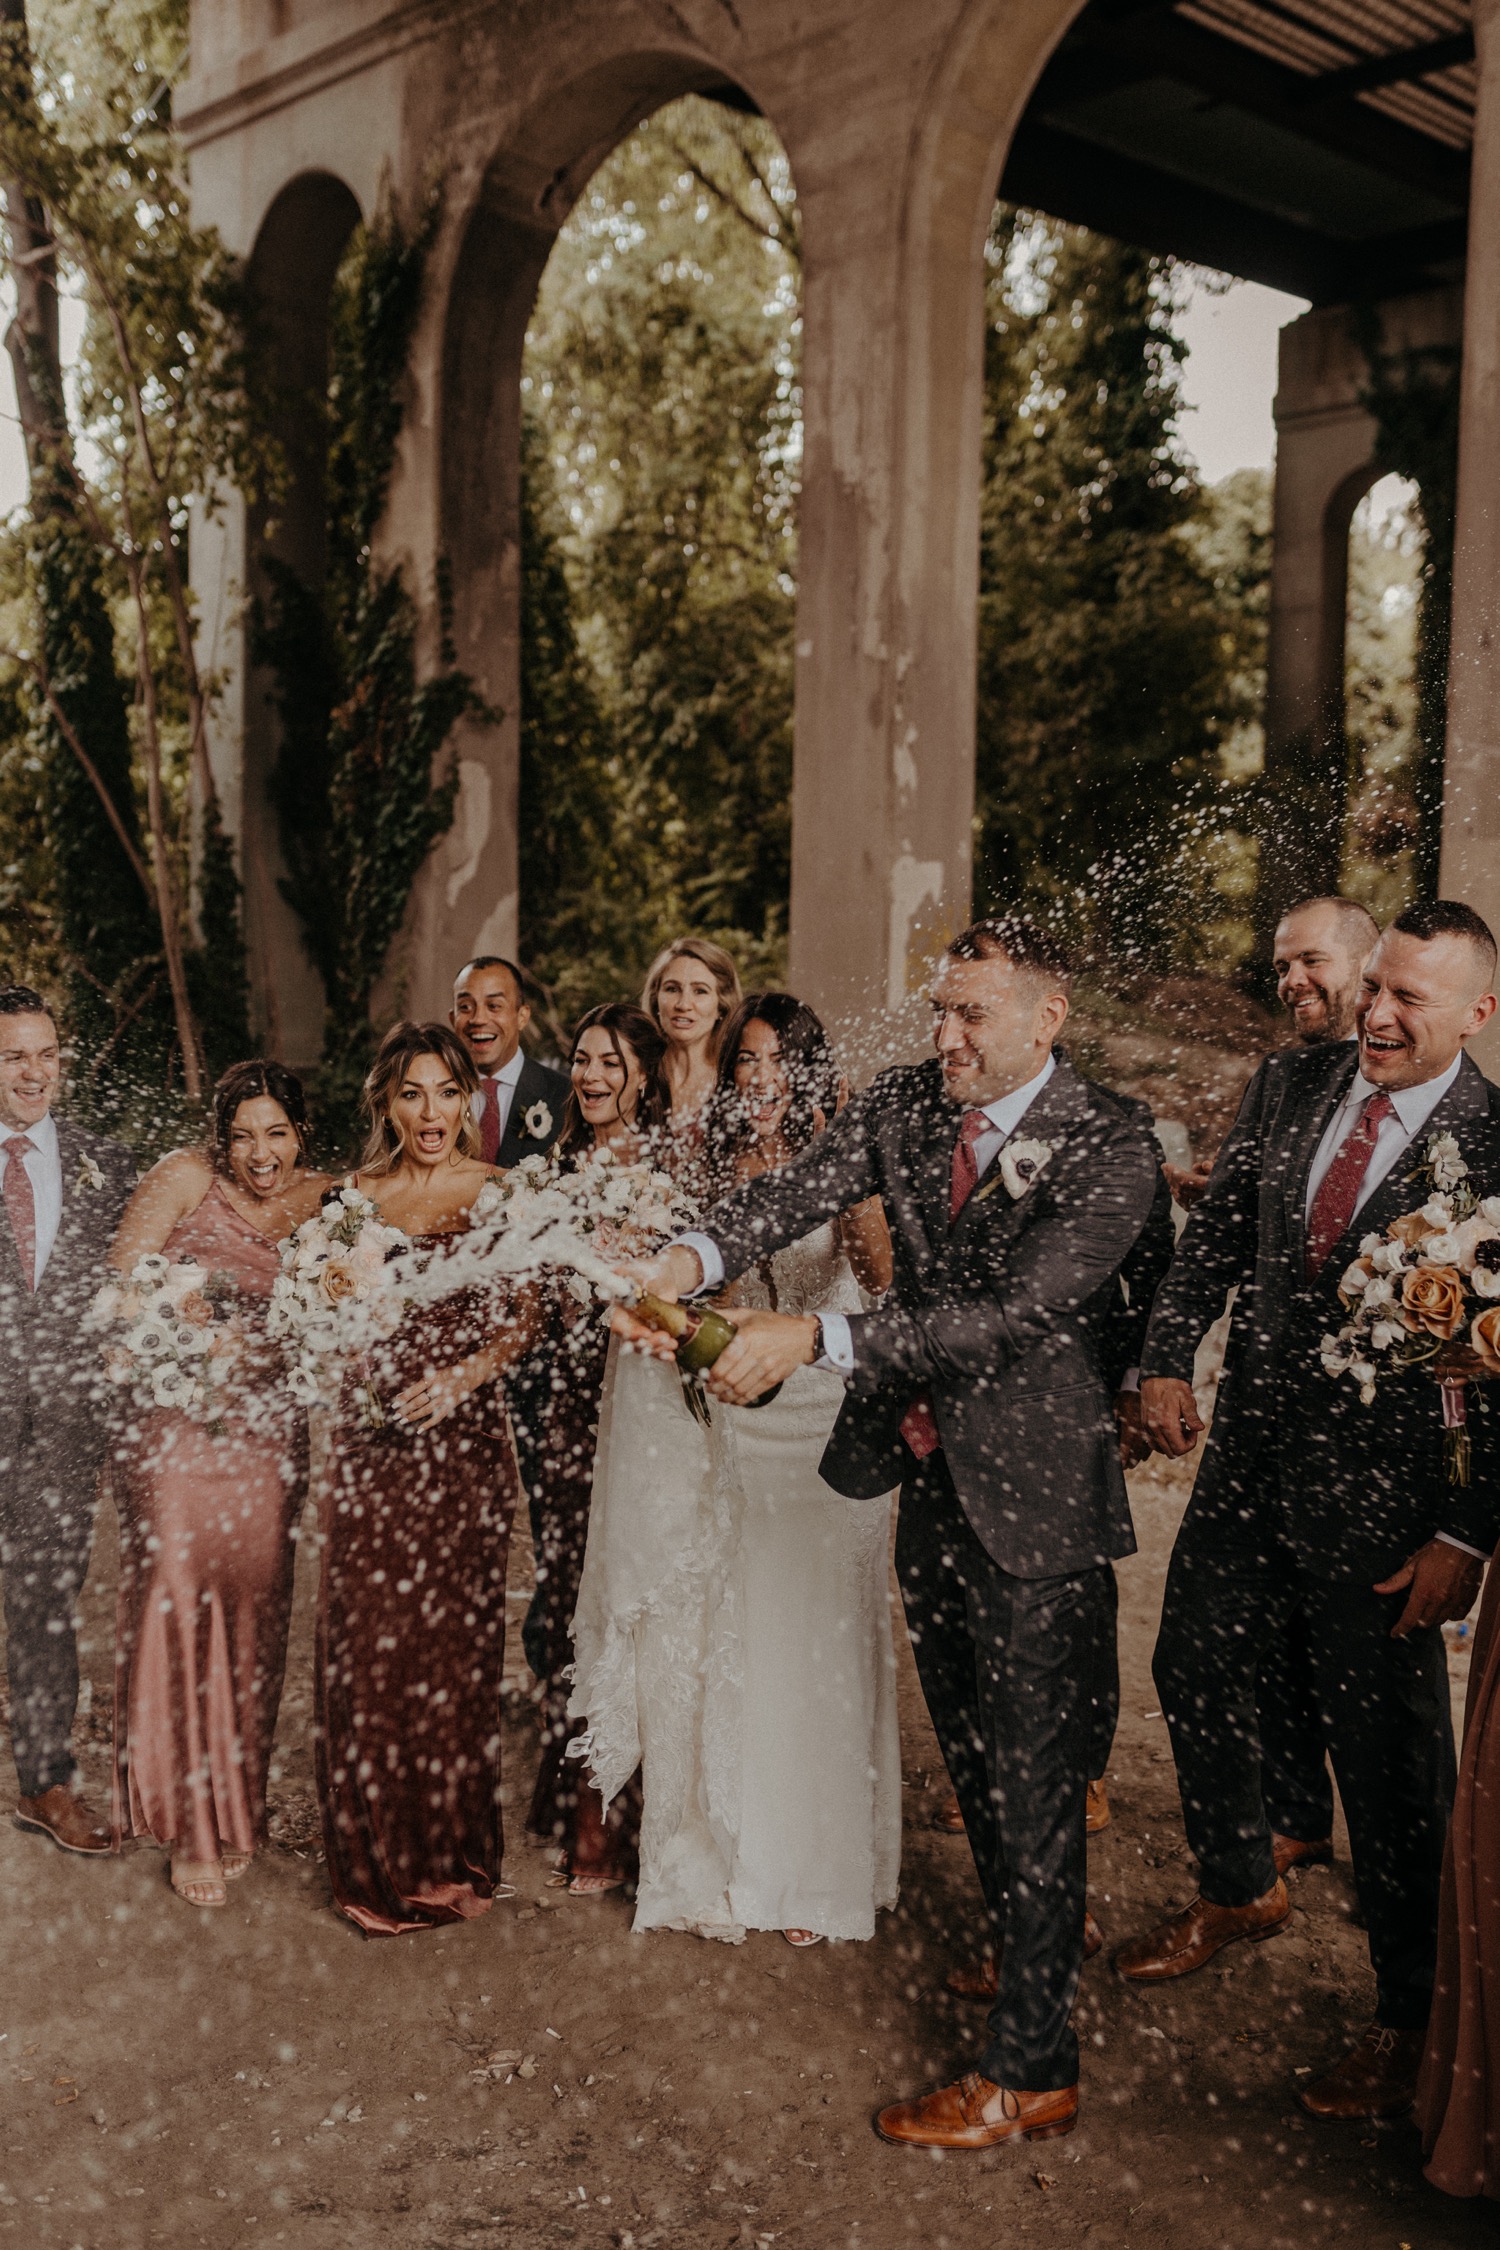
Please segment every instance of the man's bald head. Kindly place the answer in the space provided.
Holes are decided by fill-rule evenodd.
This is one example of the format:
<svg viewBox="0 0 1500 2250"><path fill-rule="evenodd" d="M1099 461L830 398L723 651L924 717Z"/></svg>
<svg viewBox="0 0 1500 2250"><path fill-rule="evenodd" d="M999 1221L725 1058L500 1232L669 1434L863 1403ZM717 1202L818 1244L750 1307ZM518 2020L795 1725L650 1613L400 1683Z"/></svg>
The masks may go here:
<svg viewBox="0 0 1500 2250"><path fill-rule="evenodd" d="M1318 896L1298 902L1283 915L1274 934L1273 959L1279 998L1290 1014L1298 1040L1309 1045L1337 1042L1353 1035L1362 966L1380 936L1375 919L1361 903L1335 896Z"/></svg>

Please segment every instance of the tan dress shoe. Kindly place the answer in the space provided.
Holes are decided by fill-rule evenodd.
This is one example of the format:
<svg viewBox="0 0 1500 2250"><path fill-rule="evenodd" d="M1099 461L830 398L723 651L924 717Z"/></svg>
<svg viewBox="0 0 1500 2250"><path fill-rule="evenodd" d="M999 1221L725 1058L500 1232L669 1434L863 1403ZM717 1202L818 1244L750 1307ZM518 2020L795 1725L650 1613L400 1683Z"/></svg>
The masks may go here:
<svg viewBox="0 0 1500 2250"><path fill-rule="evenodd" d="M1333 1856L1332 1838L1316 1840L1299 1839L1273 1831L1271 1838L1273 1857L1276 1873L1282 1878L1295 1869L1331 1864Z"/></svg>
<svg viewBox="0 0 1500 2250"><path fill-rule="evenodd" d="M959 1966L950 1971L945 1980L946 1989L960 1998L987 2000L993 1999L998 1994L998 1962L996 1956L986 1954L979 1962ZM1103 1933L1091 1913L1086 1912L1084 1920L1083 1959L1092 1959L1103 1949Z"/></svg>
<svg viewBox="0 0 1500 2250"><path fill-rule="evenodd" d="M19 1797L14 1817L16 1827L43 1833L64 1850L89 1855L108 1855L114 1847L110 1826L70 1787L62 1783L35 1797Z"/></svg>
<svg viewBox="0 0 1500 2250"><path fill-rule="evenodd" d="M961 1835L965 1833L965 1824L956 1793L950 1791L939 1803L930 1818L930 1827L941 1833L951 1835Z"/></svg>
<svg viewBox="0 0 1500 2250"><path fill-rule="evenodd" d="M1018 2136L1037 2141L1070 2133L1077 2119L1078 2086L1040 2093L1001 2089L978 2073L968 2073L959 2081L907 2103L890 2106L876 2115L875 2128L882 2138L897 2143L929 2147L984 2149ZM999 2092L1004 2113L996 2122L986 2122L983 2108Z"/></svg>
<svg viewBox="0 0 1500 2250"><path fill-rule="evenodd" d="M1292 1910L1284 1882L1279 1877L1269 1891L1260 1898L1240 1908L1221 1907L1196 1897L1182 1914L1120 1947L1113 1960L1117 1973L1125 1980L1152 1983L1167 1981L1199 1971L1223 1948L1242 1939L1261 1941L1288 1927Z"/></svg>
<svg viewBox="0 0 1500 2250"><path fill-rule="evenodd" d="M1104 1780L1090 1780L1087 1786L1086 1807L1086 1834L1098 1833L1110 1825L1112 1815Z"/></svg>
<svg viewBox="0 0 1500 2250"><path fill-rule="evenodd" d="M1301 2107L1319 2119L1355 2121L1395 2118L1407 2112L1414 2103L1418 2072L1425 2046L1425 2033L1412 2030L1395 2030L1371 2023L1358 2044L1333 2070L1297 2094Z"/></svg>

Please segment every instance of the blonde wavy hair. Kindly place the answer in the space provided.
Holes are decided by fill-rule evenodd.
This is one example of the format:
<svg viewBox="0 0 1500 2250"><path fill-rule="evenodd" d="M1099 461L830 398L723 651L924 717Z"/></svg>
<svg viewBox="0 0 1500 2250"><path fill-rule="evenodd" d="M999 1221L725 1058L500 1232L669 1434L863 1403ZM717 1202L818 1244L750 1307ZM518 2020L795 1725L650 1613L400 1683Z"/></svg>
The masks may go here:
<svg viewBox="0 0 1500 2250"><path fill-rule="evenodd" d="M743 995L737 967L728 952L711 941L693 936L685 936L670 943L658 953L647 974L641 996L641 1007L664 1034L659 1007L659 990L666 971L674 960L684 957L692 959L708 970L718 989L719 1005L716 1023L709 1042L709 1060L716 1062L724 1027L731 1013L740 1005Z"/></svg>
<svg viewBox="0 0 1500 2250"><path fill-rule="evenodd" d="M407 1020L398 1023L386 1033L363 1085L361 1100L370 1130L361 1159L361 1170L376 1176L388 1175L398 1164L403 1144L393 1118L394 1104L413 1061L426 1054L436 1056L465 1093L465 1108L456 1146L465 1157L478 1158L481 1153L480 1133L472 1113L472 1097L479 1087L478 1072L467 1048L450 1026L439 1021L422 1024Z"/></svg>

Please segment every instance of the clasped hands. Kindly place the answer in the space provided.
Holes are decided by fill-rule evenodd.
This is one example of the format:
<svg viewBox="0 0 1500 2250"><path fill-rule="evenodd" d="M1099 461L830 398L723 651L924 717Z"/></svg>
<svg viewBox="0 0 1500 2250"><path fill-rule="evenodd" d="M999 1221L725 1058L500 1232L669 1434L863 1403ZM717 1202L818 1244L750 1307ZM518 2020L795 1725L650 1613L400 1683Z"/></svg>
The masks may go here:
<svg viewBox="0 0 1500 2250"><path fill-rule="evenodd" d="M816 1347L817 1319L752 1308L717 1307L739 1332L709 1371L705 1382L711 1395L728 1404L747 1405L783 1381L798 1367L812 1364ZM654 1258L620 1263L616 1270L636 1287L675 1302L699 1289L704 1276L695 1252L677 1244ZM617 1303L611 1314L611 1327L626 1343L670 1362L675 1357L675 1339L640 1318L630 1306Z"/></svg>
<svg viewBox="0 0 1500 2250"><path fill-rule="evenodd" d="M1373 1587L1381 1595L1407 1594L1405 1603L1390 1636L1402 1639L1413 1631L1466 1616L1477 1597L1484 1567L1479 1558L1445 1540L1433 1538L1413 1553L1396 1573ZM1172 1459L1191 1453L1204 1427L1190 1384L1181 1379L1146 1377L1141 1382L1142 1418L1146 1435L1154 1449Z"/></svg>

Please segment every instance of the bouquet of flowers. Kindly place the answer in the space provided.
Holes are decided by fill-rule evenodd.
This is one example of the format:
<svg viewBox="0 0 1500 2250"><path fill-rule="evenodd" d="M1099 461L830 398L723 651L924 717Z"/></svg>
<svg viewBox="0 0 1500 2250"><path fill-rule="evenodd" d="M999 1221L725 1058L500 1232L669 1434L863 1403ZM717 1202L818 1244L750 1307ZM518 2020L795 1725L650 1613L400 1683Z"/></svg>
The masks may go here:
<svg viewBox="0 0 1500 2250"><path fill-rule="evenodd" d="M381 1220L375 1203L356 1188L347 1185L328 1198L318 1212L295 1229L281 1246L281 1270L273 1285L267 1321L268 1333L282 1342L287 1364L287 1383L294 1399L302 1405L335 1404L346 1359L359 1356L368 1342L393 1332L401 1317L404 1302L387 1269L390 1258L407 1247L407 1236ZM384 1422L384 1411L368 1369L361 1384L361 1413L373 1427Z"/></svg>
<svg viewBox="0 0 1500 2250"><path fill-rule="evenodd" d="M1435 1133L1427 1142L1424 1162L1408 1177L1430 1191L1421 1207L1396 1219L1383 1233L1364 1237L1358 1256L1341 1277L1338 1292L1349 1317L1337 1333L1322 1338L1321 1357L1325 1372L1357 1381L1363 1403L1373 1403L1381 1377L1426 1364L1441 1385L1447 1467L1451 1482L1467 1485L1471 1466L1464 1384L1475 1376L1500 1376L1500 1197L1476 1198L1454 1136Z"/></svg>
<svg viewBox="0 0 1500 2250"><path fill-rule="evenodd" d="M522 1159L491 1192L497 1197L488 1215L496 1230L520 1230L528 1236L557 1229L591 1255L569 1269L566 1285L580 1303L589 1304L595 1296L586 1272L595 1260L642 1254L691 1223L697 1208L665 1173L642 1161L620 1163L606 1147L574 1167L542 1155ZM548 1262L566 1263L555 1244L549 1249Z"/></svg>
<svg viewBox="0 0 1500 2250"><path fill-rule="evenodd" d="M95 1295L85 1325L110 1336L102 1357L105 1380L130 1391L141 1408L177 1409L214 1427L220 1410L222 1383L240 1340L231 1318L234 1284L195 1262L173 1261L158 1252L142 1255L125 1277L105 1283Z"/></svg>

